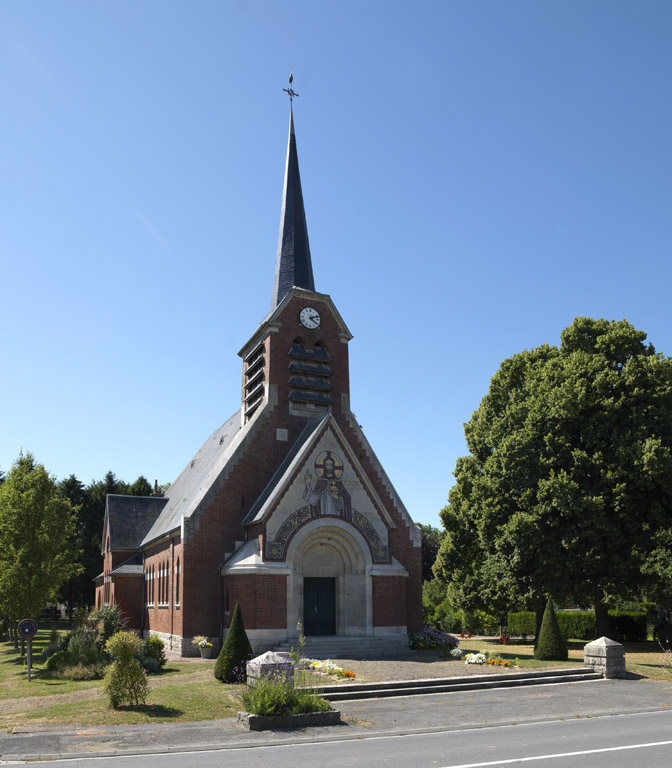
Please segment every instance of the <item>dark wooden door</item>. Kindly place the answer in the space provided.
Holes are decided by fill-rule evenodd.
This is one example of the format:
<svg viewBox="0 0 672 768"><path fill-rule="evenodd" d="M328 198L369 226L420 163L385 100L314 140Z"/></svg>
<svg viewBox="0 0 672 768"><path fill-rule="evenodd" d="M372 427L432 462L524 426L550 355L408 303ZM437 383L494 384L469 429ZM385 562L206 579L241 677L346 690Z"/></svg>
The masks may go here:
<svg viewBox="0 0 672 768"><path fill-rule="evenodd" d="M336 635L335 598L335 578L309 577L304 577L304 635Z"/></svg>

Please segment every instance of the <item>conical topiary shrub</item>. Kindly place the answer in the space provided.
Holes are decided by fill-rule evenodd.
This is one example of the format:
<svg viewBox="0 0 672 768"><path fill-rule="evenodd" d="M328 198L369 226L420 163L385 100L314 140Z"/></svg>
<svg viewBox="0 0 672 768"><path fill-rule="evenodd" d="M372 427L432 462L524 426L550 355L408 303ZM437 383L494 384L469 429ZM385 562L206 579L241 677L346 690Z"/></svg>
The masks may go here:
<svg viewBox="0 0 672 768"><path fill-rule="evenodd" d="M217 680L228 683L244 682L246 674L245 664L253 655L251 646L245 630L240 605L236 603L229 630L224 643L215 664L214 675Z"/></svg>
<svg viewBox="0 0 672 768"><path fill-rule="evenodd" d="M567 646L565 640L560 630L550 596L545 609L537 643L534 652L534 657L539 660L552 661L562 661L567 660L568 656Z"/></svg>

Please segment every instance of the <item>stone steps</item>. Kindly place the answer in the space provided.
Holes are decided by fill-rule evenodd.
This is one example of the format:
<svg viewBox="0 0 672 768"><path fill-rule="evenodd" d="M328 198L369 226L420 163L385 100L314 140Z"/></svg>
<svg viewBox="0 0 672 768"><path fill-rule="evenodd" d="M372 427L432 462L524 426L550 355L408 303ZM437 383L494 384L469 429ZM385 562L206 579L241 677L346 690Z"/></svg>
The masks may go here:
<svg viewBox="0 0 672 768"><path fill-rule="evenodd" d="M584 667L557 669L541 671L453 677L423 680L396 681L373 683L350 683L339 685L331 685L320 687L320 695L330 701L352 700L383 697L410 696L441 693L448 693L495 688L570 683L603 679L602 675Z"/></svg>
<svg viewBox="0 0 672 768"><path fill-rule="evenodd" d="M305 639L305 643L302 651L304 656L315 659L364 659L377 658L394 655L398 657L408 651L409 657L412 652L397 639L363 636L310 636ZM273 647L273 651L280 653L288 653L293 649L297 654L300 650L298 639L286 641Z"/></svg>

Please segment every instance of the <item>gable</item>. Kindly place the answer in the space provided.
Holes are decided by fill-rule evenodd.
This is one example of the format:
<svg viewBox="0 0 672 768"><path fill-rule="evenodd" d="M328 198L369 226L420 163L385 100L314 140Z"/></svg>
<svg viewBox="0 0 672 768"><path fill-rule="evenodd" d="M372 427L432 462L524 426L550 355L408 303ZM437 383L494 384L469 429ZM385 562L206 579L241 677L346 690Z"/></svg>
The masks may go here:
<svg viewBox="0 0 672 768"><path fill-rule="evenodd" d="M106 501L106 516L105 531L109 536L109 550L138 550L144 537L158 518L168 499L161 497L140 497L124 495L108 494ZM105 544L105 532L102 543Z"/></svg>
<svg viewBox="0 0 672 768"><path fill-rule="evenodd" d="M316 518L339 518L356 528L369 544L374 562L389 562L389 531L395 525L333 418L329 414L305 431L267 488L251 511L246 523L265 522L265 557L271 560L284 560L288 543L295 531L305 523Z"/></svg>

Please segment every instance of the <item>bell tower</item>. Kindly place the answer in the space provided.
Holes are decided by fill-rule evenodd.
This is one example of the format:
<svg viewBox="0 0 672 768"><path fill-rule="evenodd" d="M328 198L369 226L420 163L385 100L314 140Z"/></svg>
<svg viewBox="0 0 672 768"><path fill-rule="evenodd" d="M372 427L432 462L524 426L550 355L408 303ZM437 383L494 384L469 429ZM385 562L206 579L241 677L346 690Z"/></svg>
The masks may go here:
<svg viewBox="0 0 672 768"><path fill-rule="evenodd" d="M239 353L243 360L243 423L247 423L267 398L277 399L277 418L316 418L331 410L340 410L349 395L347 343L352 337L329 296L315 291L310 249L302 191L292 107L290 103L290 120L279 234L274 277L271 310L250 340ZM290 96L296 95L289 87Z"/></svg>

